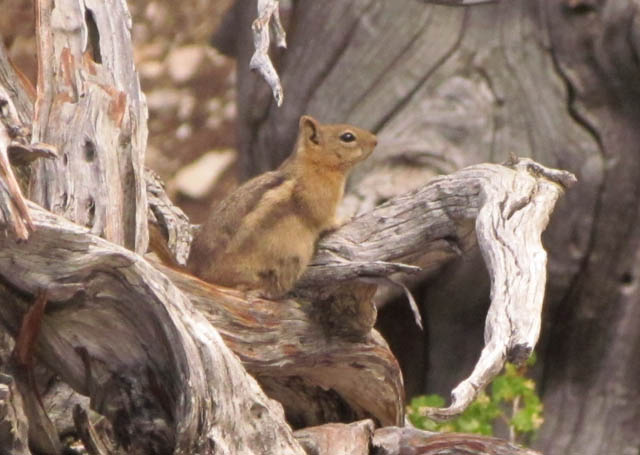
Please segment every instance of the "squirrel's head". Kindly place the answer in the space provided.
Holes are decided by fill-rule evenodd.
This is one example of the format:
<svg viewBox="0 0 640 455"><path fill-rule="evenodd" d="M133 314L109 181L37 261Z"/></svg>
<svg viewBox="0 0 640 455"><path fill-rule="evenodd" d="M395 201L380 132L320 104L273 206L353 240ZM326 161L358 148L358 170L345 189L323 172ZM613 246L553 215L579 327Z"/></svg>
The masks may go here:
<svg viewBox="0 0 640 455"><path fill-rule="evenodd" d="M297 154L304 154L309 159L332 168L347 170L360 161L364 160L371 154L377 143L376 135L367 131L347 124L321 124L311 116L305 115L300 118Z"/></svg>

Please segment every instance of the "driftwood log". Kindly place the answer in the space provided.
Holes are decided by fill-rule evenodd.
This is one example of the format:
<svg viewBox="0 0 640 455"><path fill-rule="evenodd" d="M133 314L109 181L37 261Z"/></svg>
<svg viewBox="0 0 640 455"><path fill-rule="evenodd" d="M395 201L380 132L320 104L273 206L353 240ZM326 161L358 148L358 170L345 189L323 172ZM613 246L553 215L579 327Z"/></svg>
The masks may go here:
<svg viewBox="0 0 640 455"><path fill-rule="evenodd" d="M375 329L374 281L417 268L405 264L426 256L430 271L478 244L493 278L492 303L487 319L485 351L468 379L455 389L451 407L431 411L443 418L461 412L508 359L522 362L532 350L539 333L546 260L539 238L562 190L574 181L571 174L546 168L525 158L502 165L477 165L431 182L364 214L321 241L315 261L289 300L275 303L202 282L184 273L146 260L147 220L163 225L185 222L179 214L173 217L160 188L141 169L146 139L146 112L132 60L129 18L125 3L71 2L40 1L36 2L39 74L33 119L29 120L26 90L7 67L0 71L5 104L31 133L31 143L49 142L59 149L58 159L37 164L31 174L31 198L39 203L23 202L33 228L27 241L17 226L9 198L0 200L6 233L0 240L0 323L18 339L17 349L31 352L75 391L90 398L90 407L108 419L112 433L99 431L77 407L72 410L75 424L88 449L94 452L264 454L335 453L338 442L346 453L405 453L430 442L432 449L464 447L470 453L527 453L498 440L463 436L442 436L396 428L372 431L375 427L404 425L404 389L399 366L384 340ZM17 392L9 378L0 389L1 439L6 425L13 429L8 444L26 453L24 417L6 409L35 394L30 383ZM181 256L191 236L168 228L169 244ZM291 428L372 419L346 427L334 424L294 434ZM25 408L29 425L47 420L37 420L31 407ZM29 354L19 366L28 374ZM352 439L330 436L352 431ZM1 181L9 189L8 176Z"/></svg>

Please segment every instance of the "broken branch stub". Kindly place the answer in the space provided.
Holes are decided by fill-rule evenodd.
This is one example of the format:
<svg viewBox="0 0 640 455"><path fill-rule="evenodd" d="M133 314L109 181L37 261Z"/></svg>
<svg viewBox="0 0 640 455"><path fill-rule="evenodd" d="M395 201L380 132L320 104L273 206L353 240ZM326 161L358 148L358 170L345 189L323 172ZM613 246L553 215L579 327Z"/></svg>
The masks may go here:
<svg viewBox="0 0 640 455"><path fill-rule="evenodd" d="M279 11L279 0L258 0L257 8L258 12L258 16L252 24L252 28L255 51L250 61L250 69L259 72L271 88L278 107L282 105L283 99L283 91L279 77L269 56L270 39L271 33L273 33L277 46L282 48L286 48L286 35L280 20Z"/></svg>
<svg viewBox="0 0 640 455"><path fill-rule="evenodd" d="M33 141L56 145L60 154L59 160L41 160L33 167L30 183L30 198L47 209L91 229L93 233L142 254L146 251L148 242L146 190L143 165L147 136L147 108L134 64L130 34L131 20L126 3L121 1L105 2L94 0L60 2L37 0L35 4L38 76L34 121L32 127Z"/></svg>

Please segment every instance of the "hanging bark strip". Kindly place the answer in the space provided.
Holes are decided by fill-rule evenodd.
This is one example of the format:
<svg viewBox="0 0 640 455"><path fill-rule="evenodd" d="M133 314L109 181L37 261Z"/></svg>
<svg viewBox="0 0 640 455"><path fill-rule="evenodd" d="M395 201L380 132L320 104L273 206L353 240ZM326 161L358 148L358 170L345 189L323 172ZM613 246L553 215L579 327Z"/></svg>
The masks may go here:
<svg viewBox="0 0 640 455"><path fill-rule="evenodd" d="M270 44L270 36L273 32L277 47L286 48L286 35L280 20L279 11L279 0L258 0L257 8L258 10L258 16L252 24L252 28L255 51L250 62L250 68L259 72L271 88L275 99L278 106L281 106L283 101L283 91L279 77L268 55Z"/></svg>

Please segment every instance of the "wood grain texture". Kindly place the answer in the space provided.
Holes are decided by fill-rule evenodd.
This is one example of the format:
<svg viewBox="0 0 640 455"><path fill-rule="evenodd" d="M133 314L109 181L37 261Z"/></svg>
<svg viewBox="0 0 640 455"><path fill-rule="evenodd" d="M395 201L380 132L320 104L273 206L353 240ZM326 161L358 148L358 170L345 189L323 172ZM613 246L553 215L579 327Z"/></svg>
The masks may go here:
<svg viewBox="0 0 640 455"><path fill-rule="evenodd" d="M12 377L5 374L0 374L0 446L2 450L15 455L30 455L28 443L28 421L25 414L22 397Z"/></svg>
<svg viewBox="0 0 640 455"><path fill-rule="evenodd" d="M530 160L522 159L508 165L477 165L433 180L419 190L400 196L353 220L322 240L312 264L294 292L301 301L272 302L206 285L194 278L169 268L162 269L192 300L222 334L223 338L270 395L283 403L289 420L297 426L315 425L328 421L370 417L383 424L402 421L402 383L396 372L395 362L386 345L372 329L376 315L370 295L344 292L342 287L353 289L353 280L368 280L415 268L397 261L411 261L418 257L431 266L431 273L459 255L470 252L478 245L484 256L494 284L491 293L493 297L486 324L486 348L471 376L454 391L454 402L449 410L433 410L434 416L445 417L461 412L481 389L498 373L506 359L517 363L526 360L535 345L539 334L546 275L546 256L540 238L562 189L575 183L572 174L543 167ZM335 392L351 411L342 414L335 408L336 398L312 393L314 387ZM373 402L361 390L374 391L378 399ZM355 356L359 358L356 365L351 364Z"/></svg>
<svg viewBox="0 0 640 455"><path fill-rule="evenodd" d="M42 206L90 228L96 234L141 253L146 251L148 241L146 189L143 176L143 158L146 147L147 131L146 122L147 110L133 63L133 54L130 38L131 18L124 2L78 1L59 3L52 0L36 1L36 24L38 59L38 77L33 134L34 141L55 144L60 152L60 160L38 163L31 176L30 197Z"/></svg>
<svg viewBox="0 0 640 455"><path fill-rule="evenodd" d="M303 454L286 424L281 406L266 397L224 343L216 331L169 280L134 253L92 235L84 228L43 210L32 204L30 208L37 230L27 244L17 244L12 236L3 238L0 259L0 273L6 281L0 290L4 302L0 314L4 325L15 330L25 307L24 297L14 292L33 293L46 287L50 300L39 337L38 347L40 359L76 390L91 397L92 406L111 421L118 442L130 453L203 453L214 449L219 453L270 453Z"/></svg>
<svg viewBox="0 0 640 455"><path fill-rule="evenodd" d="M571 93L567 104L571 113L598 142L599 185L595 194L586 254L576 277L560 305L555 306L553 316L557 322L550 333L546 353L550 361L545 364L545 407L547 424L542 429L540 448L549 453L582 453L588 455L631 452L640 447L640 434L635 430L640 424L640 416L634 403L640 400L640 365L637 361L640 356L640 318L638 277L640 272L639 190L640 168L637 145L640 138L637 121L640 115L640 92L636 81L640 68L637 57L640 53L638 2L625 0L594 2L544 2L543 14L548 24L550 41L558 69Z"/></svg>
<svg viewBox="0 0 640 455"><path fill-rule="evenodd" d="M238 366L222 369L215 366L232 362L216 333L186 299L186 295L220 332L224 340L272 397L281 400L292 423L305 426L336 420L371 417L383 425L400 425L403 421L403 386L396 361L382 338L368 326L370 332L346 334L326 325L326 308L302 301L270 302L236 291L221 289L174 270L165 268L166 278L134 254L90 235L85 229L31 206L38 230L26 246L16 245L10 237L4 241L0 256L0 273L13 287L29 293L45 287L51 300L41 335L40 351L44 361L78 391L89 394L96 409L110 418L120 442L143 451L156 444L183 447L204 447L211 441L194 437L195 414L214 412L206 403L217 403L216 422L246 418L222 405L240 394L276 414L265 425L278 433L278 414ZM376 212L352 221L355 226L376 226L382 232L367 232L370 243L356 240L353 244L372 249L371 253L361 250L362 256L381 254L376 248L384 244L374 240L391 226L379 220L395 221L399 246L405 236L413 240L431 230L453 242L460 223L463 227L469 218L497 217L492 225L505 224L504 228L489 230L507 236L515 227L523 231L523 218L533 227L531 237L522 237L526 244L536 241L561 190L556 181L570 184L570 175L549 170L526 160L512 169L501 165L478 165L429 183L424 190L405 195L379 209L403 212L405 217L382 217ZM488 317L488 361L481 362L471 379L479 389L487 383L507 356L524 357L534 345L540 320L539 303L544 269L509 271L520 279L508 287L510 295L502 295L500 273L510 270L494 265L489 269L498 277L493 311L508 317ZM527 263L528 250L494 241L479 242L489 255L517 255L515 262ZM7 304L0 313L6 326L15 327L19 320L20 309ZM420 233L401 225L408 220L416 228L422 224L419 214L439 206L428 215L434 222ZM460 412L470 401L474 392L457 394L454 408L439 413ZM350 311L340 310L340 320L362 320L361 301ZM344 239L344 231L356 236L350 223L332 235ZM15 302L16 296L6 288L2 289L8 302ZM481 236L487 223L475 222ZM393 259L408 255L400 248ZM149 439L132 437L137 433L150 435ZM149 401L148 393L163 399ZM235 444L251 444L234 438ZM116 345L111 334L118 332ZM123 387L131 392L122 397ZM535 216L524 216L531 209ZM341 259L338 267L350 260ZM362 268L365 277L371 273Z"/></svg>
<svg viewBox="0 0 640 455"><path fill-rule="evenodd" d="M281 107L283 100L283 92L279 77L269 57L269 50L272 33L278 47L286 48L286 34L280 20L279 11L279 0L259 0L257 7L258 17L253 21L252 26L255 50L249 64L250 69L254 70L261 74L267 84L271 87L274 99L277 105Z"/></svg>
<svg viewBox="0 0 640 455"><path fill-rule="evenodd" d="M192 276L159 266L176 285L189 296L193 303L220 333L226 343L240 359L247 370L257 379L268 394L282 403L289 421L298 428L330 422L372 418L380 425L401 425L404 418L404 390L397 362L384 340L372 327L374 321L370 321L366 331L346 334L326 324L315 303L303 300L272 301L256 298L245 293L209 285ZM355 304L351 312L342 313L344 319L362 320L362 310Z"/></svg>
<svg viewBox="0 0 640 455"><path fill-rule="evenodd" d="M522 447L497 438L478 435L447 433L441 434L418 430L413 428L398 428L388 427L376 430L372 440L373 453L380 455L442 455L446 454L467 455L541 455L539 452Z"/></svg>

